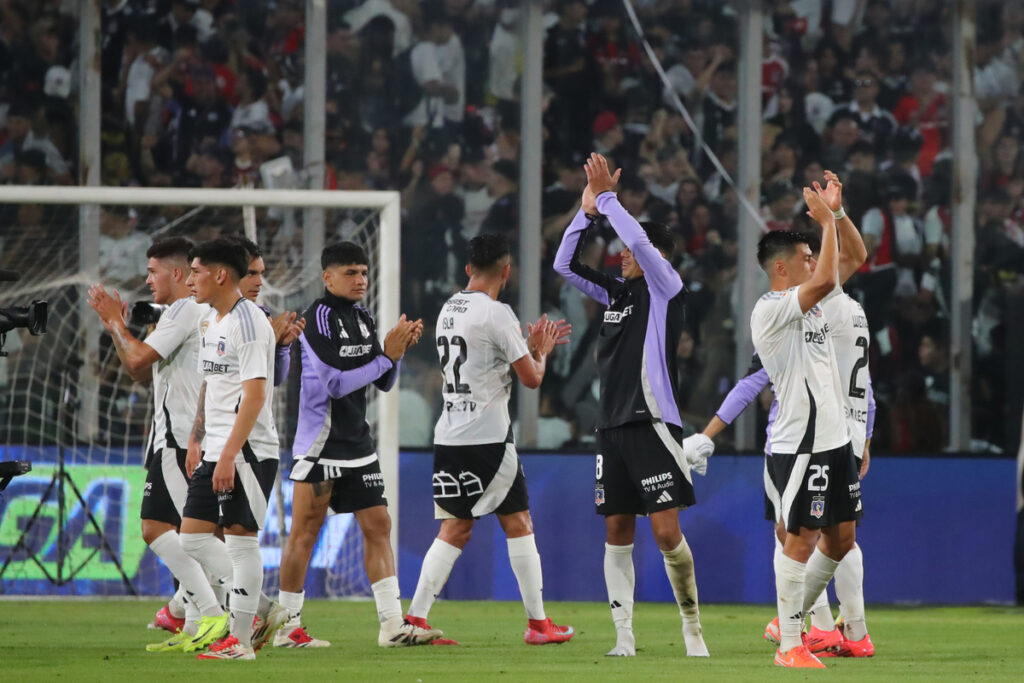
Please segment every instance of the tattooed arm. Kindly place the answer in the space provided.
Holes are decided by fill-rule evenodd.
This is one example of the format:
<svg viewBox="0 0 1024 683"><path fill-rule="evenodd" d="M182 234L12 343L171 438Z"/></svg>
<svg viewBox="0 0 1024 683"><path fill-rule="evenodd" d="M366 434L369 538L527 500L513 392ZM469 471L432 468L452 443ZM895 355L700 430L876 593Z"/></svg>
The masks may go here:
<svg viewBox="0 0 1024 683"><path fill-rule="evenodd" d="M197 412L192 431L189 438L188 449L186 461L186 473L190 477L195 469L199 464L202 457L202 443L206 434L205 421L205 404L206 382L204 379L200 389L197 405Z"/></svg>

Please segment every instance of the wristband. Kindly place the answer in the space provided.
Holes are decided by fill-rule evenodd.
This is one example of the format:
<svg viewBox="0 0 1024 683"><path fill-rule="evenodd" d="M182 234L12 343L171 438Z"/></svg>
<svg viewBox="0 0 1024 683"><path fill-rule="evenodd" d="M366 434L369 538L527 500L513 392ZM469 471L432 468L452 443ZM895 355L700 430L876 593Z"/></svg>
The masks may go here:
<svg viewBox="0 0 1024 683"><path fill-rule="evenodd" d="M844 207L841 205L839 210L833 212L834 217L836 221L841 220L846 217L846 213Z"/></svg>

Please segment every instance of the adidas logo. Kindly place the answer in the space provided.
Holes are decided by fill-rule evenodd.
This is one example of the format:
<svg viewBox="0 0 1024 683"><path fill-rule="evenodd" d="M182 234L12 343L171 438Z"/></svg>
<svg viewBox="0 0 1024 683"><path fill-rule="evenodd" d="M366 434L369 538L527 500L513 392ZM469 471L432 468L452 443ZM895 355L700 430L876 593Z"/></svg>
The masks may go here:
<svg viewBox="0 0 1024 683"><path fill-rule="evenodd" d="M656 503L659 504L671 502L674 500L670 495L667 490L662 492L662 493L657 500Z"/></svg>
<svg viewBox="0 0 1024 683"><path fill-rule="evenodd" d="M620 602L616 600L613 600L610 604L611 609L619 608L622 606Z"/></svg>

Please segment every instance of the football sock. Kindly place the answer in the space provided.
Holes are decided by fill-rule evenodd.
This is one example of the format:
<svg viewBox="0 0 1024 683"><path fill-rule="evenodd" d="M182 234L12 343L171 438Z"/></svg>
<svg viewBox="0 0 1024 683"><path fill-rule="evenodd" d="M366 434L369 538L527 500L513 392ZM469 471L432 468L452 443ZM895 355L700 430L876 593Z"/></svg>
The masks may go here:
<svg viewBox="0 0 1024 683"><path fill-rule="evenodd" d="M273 605L273 601L263 592L261 590L259 597L259 602L256 614L262 618L267 617Z"/></svg>
<svg viewBox="0 0 1024 683"><path fill-rule="evenodd" d="M634 544L619 546L605 543L604 573L609 603L611 607L613 622L617 630L623 629L632 630L632 622L634 599L635 575L632 555Z"/></svg>
<svg viewBox="0 0 1024 683"><path fill-rule="evenodd" d="M812 626L823 631L833 631L836 626L830 608L827 594L827 590L822 590L809 611Z"/></svg>
<svg viewBox="0 0 1024 683"><path fill-rule="evenodd" d="M207 577L217 601L221 608L221 613L228 610L229 593L231 579L230 574L225 578L217 579L213 578L208 571ZM224 553L226 556L226 548Z"/></svg>
<svg viewBox="0 0 1024 683"><path fill-rule="evenodd" d="M669 579L684 625L694 625L699 624L699 612L697 587L695 577L693 556L684 535L677 547L668 551L662 551L666 573Z"/></svg>
<svg viewBox="0 0 1024 683"><path fill-rule="evenodd" d="M409 608L409 615L426 619L432 606L448 579L456 561L461 554L462 550L443 541L436 537L424 557L416 589Z"/></svg>
<svg viewBox="0 0 1024 683"><path fill-rule="evenodd" d="M803 611L807 613L826 587L839 563L827 556L816 547L806 565L803 599Z"/></svg>
<svg viewBox="0 0 1024 683"><path fill-rule="evenodd" d="M371 585L376 604L379 622L383 625L395 619L402 620L402 612L398 581L396 576L389 576Z"/></svg>
<svg viewBox="0 0 1024 683"><path fill-rule="evenodd" d="M835 571L835 587L841 613L844 623L844 634L849 640L860 641L867 635L863 588L863 555L859 545L855 544L839 564Z"/></svg>
<svg viewBox="0 0 1024 683"><path fill-rule="evenodd" d="M198 623L201 615L194 600L190 600L186 595L183 599L185 611L185 621L181 631L190 636L195 636L197 631Z"/></svg>
<svg viewBox="0 0 1024 683"><path fill-rule="evenodd" d="M214 594L209 585L203 567L185 548L185 536L192 536L188 534L180 536L176 531L167 531L152 542L149 546L180 582L180 590L194 602L197 610L205 615L214 616L221 614ZM181 616L187 616L183 603Z"/></svg>
<svg viewBox="0 0 1024 683"><path fill-rule="evenodd" d="M536 545L534 534L529 534L521 537L507 539L507 544L510 563L518 584L528 618L532 620L542 620L546 619L542 593L543 583L541 561Z"/></svg>
<svg viewBox="0 0 1024 683"><path fill-rule="evenodd" d="M185 602L184 598L185 590L180 581L176 591L166 604L170 615L176 618L182 618L185 614ZM154 553L160 557L159 553L154 549ZM177 536L176 532L170 531L168 533L172 533ZM152 548L152 543L150 547Z"/></svg>
<svg viewBox="0 0 1024 683"><path fill-rule="evenodd" d="M801 634L804 624L802 606L806 565L781 553L776 556L774 563L777 595L777 605L779 618L780 638L779 652L785 653L802 644Z"/></svg>
<svg viewBox="0 0 1024 683"><path fill-rule="evenodd" d="M254 536L226 535L224 544L230 557L233 571L230 606L231 618L231 634L235 636L241 644L248 646L251 642L253 630L253 623L259 604L263 579L263 566L258 537Z"/></svg>
<svg viewBox="0 0 1024 683"><path fill-rule="evenodd" d="M225 543L216 538L213 533L181 533L180 538L181 545L187 554L200 564L205 571L207 578L207 586L223 586L230 585L232 574L232 566L231 559L228 555ZM212 605L207 604L207 598L200 599L198 591L196 595L197 606L203 616L217 616L223 613L224 609L223 602L215 590L211 587Z"/></svg>
<svg viewBox="0 0 1024 683"><path fill-rule="evenodd" d="M289 616L289 625L298 626L301 622L301 613L304 601L304 591L295 593L282 590L279 593L279 603L288 610Z"/></svg>

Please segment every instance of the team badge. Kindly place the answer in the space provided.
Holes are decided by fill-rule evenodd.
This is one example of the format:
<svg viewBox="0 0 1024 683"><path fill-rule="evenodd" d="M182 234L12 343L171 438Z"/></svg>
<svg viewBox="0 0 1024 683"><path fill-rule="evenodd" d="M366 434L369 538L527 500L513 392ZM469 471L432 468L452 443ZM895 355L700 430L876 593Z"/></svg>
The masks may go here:
<svg viewBox="0 0 1024 683"><path fill-rule="evenodd" d="M222 338L218 343L216 348L216 352L218 356L223 356L226 352L226 341Z"/></svg>
<svg viewBox="0 0 1024 683"><path fill-rule="evenodd" d="M595 505L601 505L605 503L605 493L604 489L602 485L598 485L595 489Z"/></svg>
<svg viewBox="0 0 1024 683"><path fill-rule="evenodd" d="M811 516L820 519L824 516L825 500L824 496L816 495L812 498L810 512Z"/></svg>

